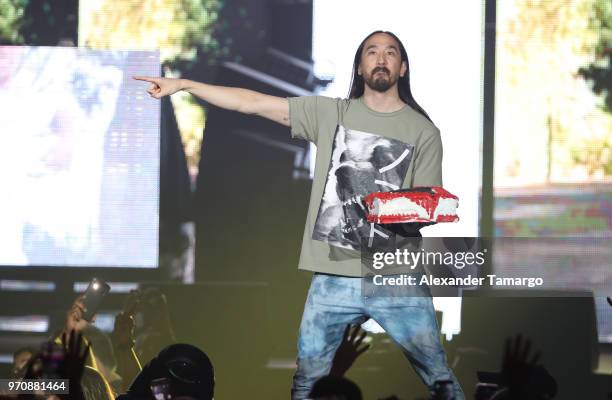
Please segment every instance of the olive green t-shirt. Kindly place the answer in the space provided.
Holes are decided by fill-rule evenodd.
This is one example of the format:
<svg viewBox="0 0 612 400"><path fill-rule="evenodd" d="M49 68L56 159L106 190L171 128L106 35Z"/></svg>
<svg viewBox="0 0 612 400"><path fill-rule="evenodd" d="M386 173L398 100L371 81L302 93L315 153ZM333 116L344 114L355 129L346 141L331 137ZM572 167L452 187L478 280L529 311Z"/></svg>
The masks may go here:
<svg viewBox="0 0 612 400"><path fill-rule="evenodd" d="M371 192L386 191L422 186L442 186L442 144L438 128L426 118L407 105L398 111L387 113L377 112L368 108L361 99L335 99L319 96L289 97L291 137L305 139L314 143L317 148L315 169L299 264L299 269L344 276L361 276L360 250L362 244L374 238L388 238L394 234L381 226L367 221L365 208L360 199Z"/></svg>

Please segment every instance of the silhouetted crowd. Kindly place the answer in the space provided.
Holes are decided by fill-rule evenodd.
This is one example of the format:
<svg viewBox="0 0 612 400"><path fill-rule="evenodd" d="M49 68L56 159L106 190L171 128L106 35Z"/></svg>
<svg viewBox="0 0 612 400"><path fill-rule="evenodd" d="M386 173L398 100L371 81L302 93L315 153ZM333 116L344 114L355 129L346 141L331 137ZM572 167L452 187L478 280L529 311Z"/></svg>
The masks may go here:
<svg viewBox="0 0 612 400"><path fill-rule="evenodd" d="M145 399L208 400L214 398L215 376L213 366L208 356L194 345L176 343L166 299L160 291L150 288L144 291L132 290L122 310L115 318L113 333L108 335L83 318L84 308L81 297L76 299L67 313L64 327L39 349L21 348L14 352L12 379L69 379L69 394L49 396L26 394L5 398L32 399L69 399L80 400ZM530 341L518 336L506 340L504 356L498 372L487 374L475 388L474 400L542 400L556 398L557 382L539 362L539 353L532 351ZM363 398L359 386L344 376L358 357L369 349L365 332L358 326L347 326L341 343L336 352L329 374L316 382L310 394L312 400L359 400ZM431 391L431 400L449 400L454 398L451 381L439 381ZM137 310L142 317L142 327L135 336L135 317ZM381 400L399 400L395 395Z"/></svg>

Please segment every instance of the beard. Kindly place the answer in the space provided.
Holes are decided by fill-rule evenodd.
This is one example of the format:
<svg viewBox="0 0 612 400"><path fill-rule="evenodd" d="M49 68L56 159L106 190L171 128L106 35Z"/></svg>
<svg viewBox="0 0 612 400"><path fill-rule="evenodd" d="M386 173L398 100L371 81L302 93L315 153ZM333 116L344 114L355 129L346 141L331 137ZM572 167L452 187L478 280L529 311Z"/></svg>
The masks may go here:
<svg viewBox="0 0 612 400"><path fill-rule="evenodd" d="M364 81L367 86L371 89L380 92L385 92L397 83L399 76L391 76L390 71L383 67L379 67L372 70L371 74L364 76ZM377 72L382 72L380 74Z"/></svg>

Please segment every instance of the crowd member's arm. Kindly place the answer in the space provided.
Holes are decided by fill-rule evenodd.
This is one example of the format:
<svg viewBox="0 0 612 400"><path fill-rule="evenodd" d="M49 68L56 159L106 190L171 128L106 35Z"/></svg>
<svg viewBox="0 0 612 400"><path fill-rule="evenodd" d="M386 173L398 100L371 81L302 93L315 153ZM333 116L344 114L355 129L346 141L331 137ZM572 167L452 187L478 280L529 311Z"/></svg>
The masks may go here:
<svg viewBox="0 0 612 400"><path fill-rule="evenodd" d="M68 336L73 331L79 333L89 325L88 321L82 318L85 308L85 307L82 301L83 296L81 295L74 301L69 311L67 312L66 317L65 324L62 331L54 338L55 343L62 344L62 335ZM86 365L87 365L97 370L98 368L94 355L93 350L85 338L82 338L84 345L87 346L88 357L86 357Z"/></svg>
<svg viewBox="0 0 612 400"><path fill-rule="evenodd" d="M63 333L61 339L64 352L64 357L59 368L59 374L61 377L69 380L69 394L61 397L66 400L80 400L85 398L81 384L81 380L84 372L87 358L93 359L90 345L85 343L81 334L75 330L72 330L68 333ZM105 378L100 375L101 379Z"/></svg>
<svg viewBox="0 0 612 400"><path fill-rule="evenodd" d="M117 372L122 378L122 392L126 392L129 387L142 368L134 349L134 341L133 337L134 323L132 315L124 311L117 315L115 319L115 323L112 338L116 361L117 361Z"/></svg>
<svg viewBox="0 0 612 400"><path fill-rule="evenodd" d="M24 379L36 379L49 378L44 374L51 374L56 376L60 379L65 379L69 381L68 386L68 393L58 396L63 400L84 400L85 398L81 384L81 380L85 369L86 360L90 353L90 345L86 344L81 334L73 329L68 332L62 332L59 339L60 341L59 345L62 352L62 356L59 360L54 349L59 344L54 341L49 341L46 346L40 353L33 356L28 363ZM21 400L33 400L39 397L28 394L22 394L17 397Z"/></svg>
<svg viewBox="0 0 612 400"><path fill-rule="evenodd" d="M67 312L65 324L63 330L55 339L55 343L60 343L65 350L65 359L63 365L64 370L61 372L62 376L69 376L71 381L72 388L72 381L80 383L84 370L85 366L89 367L95 370L103 381L109 396L114 397L110 384L98 368L95 355L95 350L82 334L82 331L89 326L90 322L84 319L83 314L87 311L83 302L83 295L80 295L73 303L71 309ZM69 400L80 399L84 394L80 392L72 392L71 388L70 395L64 398ZM91 322L95 321L95 315L94 315ZM79 386L78 390L82 390L81 386Z"/></svg>
<svg viewBox="0 0 612 400"><path fill-rule="evenodd" d="M65 350L68 356L67 361L68 366L66 371L70 371L80 365L79 362L83 363L82 368L75 370L79 375L72 374L70 379L78 383L83 375L83 368L87 366L92 368L99 372L98 366L93 348L87 340L82 335L82 331L89 326L89 322L83 318L83 314L86 310L83 301L83 294L76 298L66 316L65 324L62 331L54 340L55 344L60 344ZM63 398L70 399L78 399L84 395L80 392L72 392L71 388L70 396ZM104 376L100 374L101 379L104 381L104 386L108 389L110 395L110 385ZM85 350L81 354L81 347ZM94 314L92 322L96 319Z"/></svg>
<svg viewBox="0 0 612 400"><path fill-rule="evenodd" d="M117 372L122 378L122 392L127 392L130 385L143 368L135 352L134 347L135 342L134 337L134 314L141 301L141 295L139 291L135 290L130 293L124 306L122 312L117 315L115 319L113 332L111 336L117 365Z"/></svg>
<svg viewBox="0 0 612 400"><path fill-rule="evenodd" d="M286 98L278 97L264 94L248 89L212 85L185 79L141 76L135 76L134 79L149 82L150 86L147 92L153 97L158 99L164 96L173 94L182 90L188 92L201 99L215 106L225 109L263 117L286 126L290 126L289 119L289 104Z"/></svg>

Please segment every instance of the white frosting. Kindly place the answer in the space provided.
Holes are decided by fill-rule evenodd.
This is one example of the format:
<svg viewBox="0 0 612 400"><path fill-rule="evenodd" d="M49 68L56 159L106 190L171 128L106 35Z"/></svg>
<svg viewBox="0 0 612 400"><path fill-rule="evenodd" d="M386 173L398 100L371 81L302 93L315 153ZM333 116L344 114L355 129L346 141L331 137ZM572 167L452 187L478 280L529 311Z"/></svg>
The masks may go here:
<svg viewBox="0 0 612 400"><path fill-rule="evenodd" d="M430 219L430 216L426 209L413 201L405 197L398 197L384 201L380 199L374 199L373 206L371 213L379 217L398 215L415 215L419 218L426 219ZM435 208L432 220L436 221L439 215L446 215L455 216L458 202L455 198L440 198L437 207Z"/></svg>
<svg viewBox="0 0 612 400"><path fill-rule="evenodd" d="M400 197L384 201L375 198L373 205L373 213L378 216L393 215L412 215L417 214L419 218L429 219L429 214L425 208L405 197Z"/></svg>
<svg viewBox="0 0 612 400"><path fill-rule="evenodd" d="M456 215L456 210L458 205L458 201L453 198L440 198L437 206L434 212L433 220L437 220L439 215L452 215L452 216Z"/></svg>

